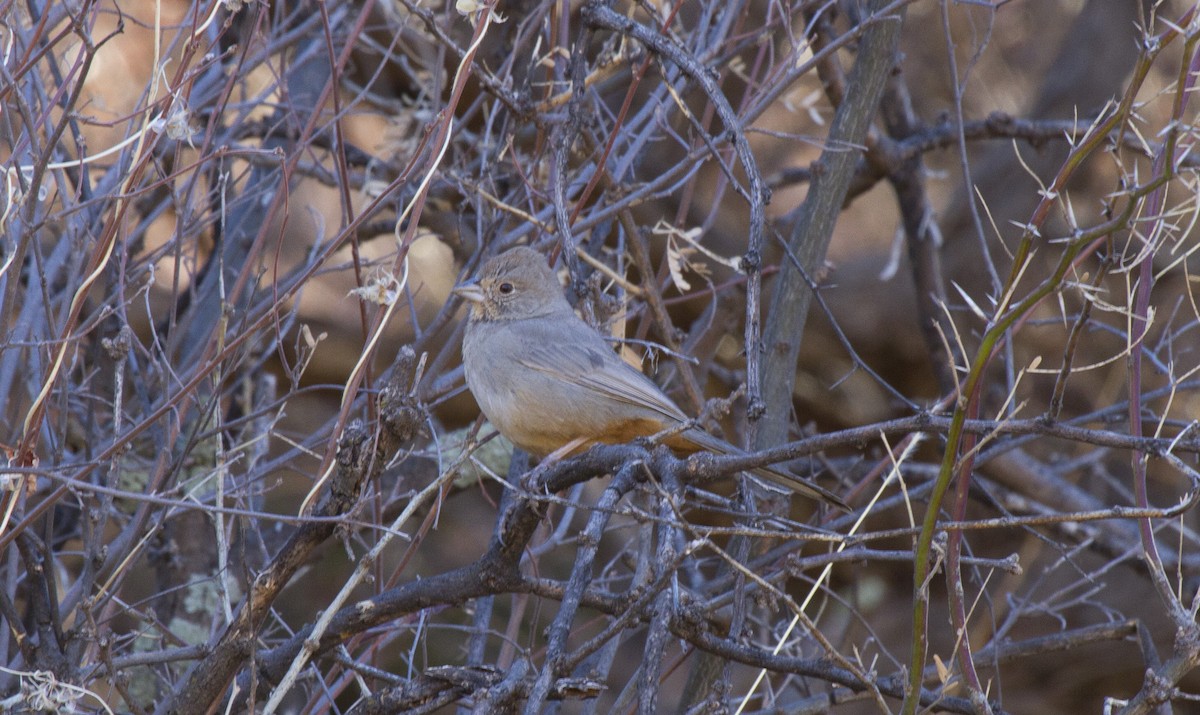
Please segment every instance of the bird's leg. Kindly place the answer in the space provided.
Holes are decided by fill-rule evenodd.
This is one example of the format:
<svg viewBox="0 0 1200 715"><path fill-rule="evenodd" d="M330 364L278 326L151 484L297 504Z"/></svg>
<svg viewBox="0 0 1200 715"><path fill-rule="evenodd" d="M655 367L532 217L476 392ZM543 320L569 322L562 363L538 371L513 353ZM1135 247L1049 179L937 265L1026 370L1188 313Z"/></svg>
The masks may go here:
<svg viewBox="0 0 1200 715"><path fill-rule="evenodd" d="M577 437L566 443L543 458L537 467L529 472L521 482L525 490L532 493L537 476L545 469L560 461L582 446L586 445L589 440L583 437Z"/></svg>

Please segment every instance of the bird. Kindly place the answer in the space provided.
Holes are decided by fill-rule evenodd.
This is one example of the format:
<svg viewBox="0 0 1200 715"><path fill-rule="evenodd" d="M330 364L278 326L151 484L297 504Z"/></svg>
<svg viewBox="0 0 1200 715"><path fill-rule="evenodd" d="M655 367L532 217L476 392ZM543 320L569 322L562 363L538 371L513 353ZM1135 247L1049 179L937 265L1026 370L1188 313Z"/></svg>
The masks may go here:
<svg viewBox="0 0 1200 715"><path fill-rule="evenodd" d="M546 258L530 247L518 246L488 259L477 278L458 284L452 292L470 304L462 347L465 379L482 412L501 435L536 458L575 455L598 443L617 444L661 434L661 442L680 455L706 451L721 455L740 455L746 452L695 426L684 413L652 380L620 358L597 331L575 314ZM835 494L811 482L768 466L750 470L755 476L805 496L848 510L846 503Z"/></svg>

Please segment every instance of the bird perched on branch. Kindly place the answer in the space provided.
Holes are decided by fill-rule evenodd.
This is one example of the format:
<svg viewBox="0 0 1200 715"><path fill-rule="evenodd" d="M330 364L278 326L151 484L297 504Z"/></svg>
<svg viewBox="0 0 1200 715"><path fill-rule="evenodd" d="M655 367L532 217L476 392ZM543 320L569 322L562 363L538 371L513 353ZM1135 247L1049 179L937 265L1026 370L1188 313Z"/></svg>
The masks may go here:
<svg viewBox="0 0 1200 715"><path fill-rule="evenodd" d="M462 347L467 384L489 421L511 442L535 456L576 454L597 443L615 444L662 434L660 441L679 453L688 454L703 450L723 455L745 454L741 450L691 424L686 414L649 379L619 358L601 336L574 313L546 260L531 248L517 247L486 261L478 279L458 285L453 292L472 304ZM849 509L841 499L822 487L776 469L764 467L752 470L754 476L843 509Z"/></svg>

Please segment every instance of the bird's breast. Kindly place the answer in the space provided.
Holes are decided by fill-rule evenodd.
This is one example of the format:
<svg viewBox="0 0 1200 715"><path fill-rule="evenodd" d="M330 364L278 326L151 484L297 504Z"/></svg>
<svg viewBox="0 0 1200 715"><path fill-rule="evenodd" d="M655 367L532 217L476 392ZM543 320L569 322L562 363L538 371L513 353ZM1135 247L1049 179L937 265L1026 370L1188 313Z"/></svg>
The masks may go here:
<svg viewBox="0 0 1200 715"><path fill-rule="evenodd" d="M518 331L488 322L470 325L464 338L464 368L468 385L483 413L497 430L516 445L536 456L544 456L575 440L582 442L576 453L596 443L621 443L655 434L665 429L662 421L643 414L630 415L630 405L617 402L561 372L532 369L520 359L528 347ZM601 359L595 368L604 366Z"/></svg>

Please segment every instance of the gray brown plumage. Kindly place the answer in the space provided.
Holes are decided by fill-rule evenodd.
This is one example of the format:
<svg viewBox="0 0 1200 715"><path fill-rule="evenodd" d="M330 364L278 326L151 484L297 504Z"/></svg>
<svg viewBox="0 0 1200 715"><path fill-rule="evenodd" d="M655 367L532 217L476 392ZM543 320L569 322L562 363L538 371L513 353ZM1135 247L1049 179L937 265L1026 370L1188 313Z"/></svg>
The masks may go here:
<svg viewBox="0 0 1200 715"><path fill-rule="evenodd" d="M487 261L478 279L456 287L455 293L472 303L463 345L464 364L468 386L490 422L510 441L539 458L575 442L571 455L598 443L623 443L687 425L688 417L651 380L619 358L600 335L573 312L545 259L532 249L519 246ZM675 451L686 454L704 450L720 454L744 454L741 450L691 425L661 440ZM753 470L752 474L799 493L847 509L843 500L821 487L781 471L765 467Z"/></svg>

